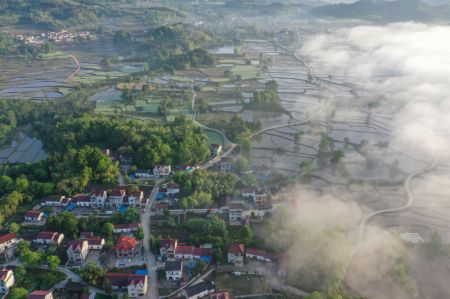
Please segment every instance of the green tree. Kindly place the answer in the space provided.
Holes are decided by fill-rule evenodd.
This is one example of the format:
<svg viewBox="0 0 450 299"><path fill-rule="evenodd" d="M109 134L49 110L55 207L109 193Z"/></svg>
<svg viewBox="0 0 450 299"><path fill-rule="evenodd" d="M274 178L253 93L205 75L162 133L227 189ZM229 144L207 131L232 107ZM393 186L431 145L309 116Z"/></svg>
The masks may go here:
<svg viewBox="0 0 450 299"><path fill-rule="evenodd" d="M16 288L12 288L9 293L8 296L9 299L26 299L28 295L28 291L27 290L23 288L19 288L15 287Z"/></svg>
<svg viewBox="0 0 450 299"><path fill-rule="evenodd" d="M54 255L48 255L46 259L47 264L50 270L55 270L61 262L58 256Z"/></svg>
<svg viewBox="0 0 450 299"><path fill-rule="evenodd" d="M14 233L18 233L21 227L20 226L20 225L14 222L13 222L9 224L9 232Z"/></svg>
<svg viewBox="0 0 450 299"><path fill-rule="evenodd" d="M132 223L139 222L140 220L140 212L138 208L128 208L124 214L125 219L128 223Z"/></svg>
<svg viewBox="0 0 450 299"><path fill-rule="evenodd" d="M83 280L84 281L89 284L95 286L97 286L98 283L100 278L104 276L106 273L106 269L96 264L92 263L88 263L86 266L81 269L80 270L80 275Z"/></svg>
<svg viewBox="0 0 450 299"><path fill-rule="evenodd" d="M106 222L102 227L102 232L107 238L111 238L114 234L114 225L112 223Z"/></svg>

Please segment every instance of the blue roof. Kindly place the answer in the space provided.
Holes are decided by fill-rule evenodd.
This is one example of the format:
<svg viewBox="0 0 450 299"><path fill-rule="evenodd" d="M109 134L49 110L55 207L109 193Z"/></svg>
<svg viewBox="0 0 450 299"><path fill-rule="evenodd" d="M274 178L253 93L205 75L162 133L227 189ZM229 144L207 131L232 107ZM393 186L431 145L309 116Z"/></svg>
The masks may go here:
<svg viewBox="0 0 450 299"><path fill-rule="evenodd" d="M123 206L122 206L118 209L119 213L123 213L122 214L126 212L128 208L129 207Z"/></svg>
<svg viewBox="0 0 450 299"><path fill-rule="evenodd" d="M74 203L70 203L66 206L65 211L71 211L75 209L76 208L76 204Z"/></svg>
<svg viewBox="0 0 450 299"><path fill-rule="evenodd" d="M200 257L200 259L201 260L207 263L210 263L212 258L211 256L204 256Z"/></svg>
<svg viewBox="0 0 450 299"><path fill-rule="evenodd" d="M140 270L136 270L135 273L135 274L140 275L148 275L148 270L144 269Z"/></svg>
<svg viewBox="0 0 450 299"><path fill-rule="evenodd" d="M158 192L156 196L156 199L159 200L163 199L164 197L164 193L162 192Z"/></svg>

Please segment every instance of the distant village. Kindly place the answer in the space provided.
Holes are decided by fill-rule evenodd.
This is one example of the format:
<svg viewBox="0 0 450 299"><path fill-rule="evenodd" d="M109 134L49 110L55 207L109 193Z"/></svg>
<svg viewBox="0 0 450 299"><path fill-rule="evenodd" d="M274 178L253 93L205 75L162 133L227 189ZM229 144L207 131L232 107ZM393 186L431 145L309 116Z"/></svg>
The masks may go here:
<svg viewBox="0 0 450 299"><path fill-rule="evenodd" d="M73 42L83 40L92 40L97 39L95 35L88 31L72 32L66 30L57 31L57 32L53 31L44 33L31 33L15 35L17 40L26 44L38 46L46 42Z"/></svg>

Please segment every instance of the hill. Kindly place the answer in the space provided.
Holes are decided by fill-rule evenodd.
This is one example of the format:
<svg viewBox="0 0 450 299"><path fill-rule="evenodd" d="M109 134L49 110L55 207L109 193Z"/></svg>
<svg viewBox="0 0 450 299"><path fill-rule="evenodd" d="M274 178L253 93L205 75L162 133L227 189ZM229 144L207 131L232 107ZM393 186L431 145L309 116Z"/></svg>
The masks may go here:
<svg viewBox="0 0 450 299"><path fill-rule="evenodd" d="M418 21L425 22L439 20L450 20L450 6L432 6L420 0L397 0L393 1L377 0L360 0L354 3L346 4L342 3L338 4L326 5L311 9L311 13L315 15L339 18L346 18L363 19L379 21Z"/></svg>
<svg viewBox="0 0 450 299"><path fill-rule="evenodd" d="M96 0L87 2L80 0L0 0L0 26L21 25L33 25L45 29L60 29L69 26L73 26L92 23L98 16L110 14L111 12L103 6L105 0Z"/></svg>

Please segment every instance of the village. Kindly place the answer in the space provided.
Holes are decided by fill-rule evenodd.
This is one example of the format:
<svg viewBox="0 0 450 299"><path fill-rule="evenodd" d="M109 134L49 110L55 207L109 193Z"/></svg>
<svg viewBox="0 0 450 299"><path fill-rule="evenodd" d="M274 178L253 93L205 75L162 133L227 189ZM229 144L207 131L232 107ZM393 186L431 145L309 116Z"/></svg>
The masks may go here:
<svg viewBox="0 0 450 299"><path fill-rule="evenodd" d="M0 292L5 294L15 283L15 274L10 266L16 266L23 250L45 254L58 252L62 264L52 269L68 275L65 279L48 289L31 292L27 298L66 298L68 290L87 287L89 298L99 298L103 294L115 294L121 298L232 298L227 287L232 287L233 281L242 279L255 281L260 287L258 291L265 292L271 290L270 279L260 272L261 268L278 269L278 256L261 248L246 246L243 242L222 244L223 248L214 248L215 238L189 242L186 234L178 238L177 229L187 227L193 222L223 225L225 230L217 238L228 231L238 234L251 227L253 223L259 223L273 210L271 190L264 186L238 189L220 205L207 208L187 208L180 205L183 185L174 181L174 175L179 172L191 174L200 167L173 167L169 165L157 165L152 169L132 169L133 157L116 155L108 150L102 150L103 154L120 162L122 173L119 181L130 182L111 187L91 185L85 193L71 196L53 195L43 198L41 202L23 214L23 220L20 224L23 235L11 232L0 236L0 250L3 267L0 277ZM211 148L211 162L206 171L224 173L236 173L234 156L221 157L224 153L221 145L213 144ZM92 281L86 281L84 271L90 267L105 269ZM86 231L67 229L67 218L73 219L75 226L85 222ZM95 230L94 221L100 229ZM194 235L202 232L193 230ZM259 174L262 169L255 169ZM56 228L54 223L59 218Z"/></svg>
<svg viewBox="0 0 450 299"><path fill-rule="evenodd" d="M37 46L44 44L46 42L57 42L55 43L64 42L73 42L81 40L95 40L97 36L88 31L72 32L65 30L59 31L52 31L41 33L27 33L15 35L17 40L26 44Z"/></svg>

